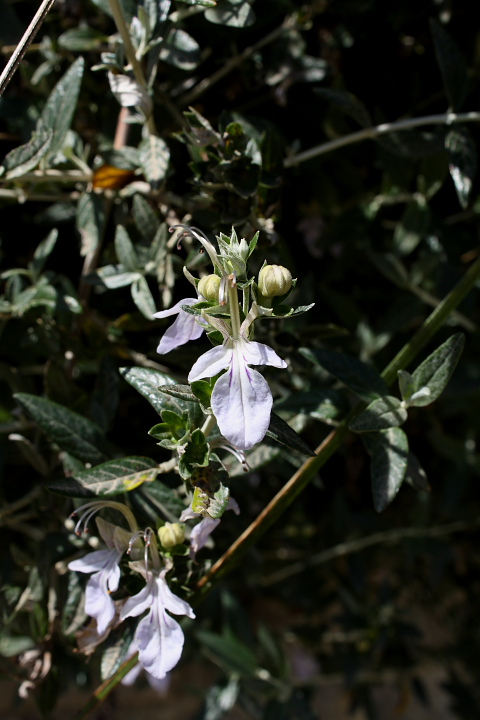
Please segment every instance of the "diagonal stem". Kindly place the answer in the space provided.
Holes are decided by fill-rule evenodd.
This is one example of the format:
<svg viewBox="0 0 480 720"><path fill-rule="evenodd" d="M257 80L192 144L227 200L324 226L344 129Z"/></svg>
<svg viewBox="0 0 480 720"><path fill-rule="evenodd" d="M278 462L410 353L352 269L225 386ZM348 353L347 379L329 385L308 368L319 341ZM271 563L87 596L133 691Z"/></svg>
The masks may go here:
<svg viewBox="0 0 480 720"><path fill-rule="evenodd" d="M10 59L0 77L0 96L1 96L12 78L17 68L20 63L49 11L56 0L43 0L39 8L31 22L14 51Z"/></svg>

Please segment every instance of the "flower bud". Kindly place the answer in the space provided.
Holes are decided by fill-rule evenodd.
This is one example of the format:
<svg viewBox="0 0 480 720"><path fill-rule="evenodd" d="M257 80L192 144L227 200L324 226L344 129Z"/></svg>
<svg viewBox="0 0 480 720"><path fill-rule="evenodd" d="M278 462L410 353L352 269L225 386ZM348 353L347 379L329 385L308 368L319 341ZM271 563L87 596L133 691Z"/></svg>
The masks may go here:
<svg viewBox="0 0 480 720"><path fill-rule="evenodd" d="M185 540L185 532L183 524L166 522L164 526L160 527L158 531L158 536L163 547L168 549L180 544Z"/></svg>
<svg viewBox="0 0 480 720"><path fill-rule="evenodd" d="M198 284L198 290L199 294L203 296L207 301L211 302L218 303L219 299L219 291L221 282L221 278L215 274L211 274L201 278Z"/></svg>
<svg viewBox="0 0 480 720"><path fill-rule="evenodd" d="M263 297L270 298L286 294L290 289L292 285L292 277L290 271L285 267L277 265L265 265L260 271L258 279L258 287L260 292Z"/></svg>

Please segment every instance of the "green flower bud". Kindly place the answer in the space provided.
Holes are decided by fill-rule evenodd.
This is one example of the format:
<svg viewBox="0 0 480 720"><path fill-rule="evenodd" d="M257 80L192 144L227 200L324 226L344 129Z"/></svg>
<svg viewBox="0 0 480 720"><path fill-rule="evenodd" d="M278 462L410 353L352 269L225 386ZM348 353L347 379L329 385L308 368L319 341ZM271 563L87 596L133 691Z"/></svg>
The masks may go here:
<svg viewBox="0 0 480 720"><path fill-rule="evenodd" d="M185 539L185 532L183 524L166 522L165 525L159 528L158 533L161 545L165 548L171 548L182 543Z"/></svg>
<svg viewBox="0 0 480 720"><path fill-rule="evenodd" d="M265 265L260 271L258 279L258 287L260 292L263 297L270 298L286 294L290 289L292 285L292 276L289 270L283 266L275 265Z"/></svg>
<svg viewBox="0 0 480 720"><path fill-rule="evenodd" d="M219 291L221 282L221 278L215 274L211 274L201 278L198 284L198 291L204 298L210 302L219 303Z"/></svg>

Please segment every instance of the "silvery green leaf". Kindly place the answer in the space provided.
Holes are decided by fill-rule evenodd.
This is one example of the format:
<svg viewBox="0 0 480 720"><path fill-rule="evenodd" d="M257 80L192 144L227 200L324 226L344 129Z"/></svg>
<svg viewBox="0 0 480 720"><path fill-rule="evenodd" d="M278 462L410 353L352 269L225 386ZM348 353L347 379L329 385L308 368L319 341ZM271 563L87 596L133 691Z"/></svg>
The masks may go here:
<svg viewBox="0 0 480 720"><path fill-rule="evenodd" d="M162 392L159 388L166 385L176 385L177 381L170 376L159 371L140 367L132 367L128 368L121 368L120 373L125 380L131 385L152 405L160 416L164 410L171 410L181 415L183 411L188 410L191 419L196 420L200 423L203 417L200 406L197 402L193 402L185 401Z"/></svg>
<svg viewBox="0 0 480 720"><path fill-rule="evenodd" d="M103 197L94 193L86 192L80 197L77 206L76 223L76 227L80 234L82 242L81 249L82 257L95 252L98 246L99 240L103 233L103 229L105 221L105 209L103 201Z"/></svg>
<svg viewBox="0 0 480 720"><path fill-rule="evenodd" d="M144 239L150 243L152 243L160 223L154 211L151 206L144 197L137 193L133 197L133 217L137 229Z"/></svg>
<svg viewBox="0 0 480 720"><path fill-rule="evenodd" d="M122 265L109 265L98 269L96 272L87 278L90 284L101 285L110 289L114 289L131 285L139 276L139 272L124 272Z"/></svg>
<svg viewBox="0 0 480 720"><path fill-rule="evenodd" d="M367 408L354 418L349 424L349 429L355 432L371 432L399 426L405 422L408 415L407 411L400 400L392 396L384 396L371 402Z"/></svg>
<svg viewBox="0 0 480 720"><path fill-rule="evenodd" d="M160 53L160 57L162 61L186 71L194 70L201 60L201 52L200 47L196 41L187 33L183 30L175 27L168 35L162 46Z"/></svg>
<svg viewBox="0 0 480 720"><path fill-rule="evenodd" d="M53 132L53 136L48 151L48 157L52 156L61 150L72 120L77 104L84 67L84 61L81 56L72 65L55 86L47 101L37 124L37 131Z"/></svg>
<svg viewBox="0 0 480 720"><path fill-rule="evenodd" d="M343 383L364 400L369 402L380 396L388 395L388 387L378 372L372 367L344 353L335 352L322 348L312 350L305 348L300 348L301 354L315 364L319 365Z"/></svg>
<svg viewBox="0 0 480 720"><path fill-rule="evenodd" d="M141 166L146 179L151 185L155 186L162 182L165 177L168 167L170 156L170 152L168 146L163 139L153 135L150 135L142 141L139 148Z"/></svg>
<svg viewBox="0 0 480 720"><path fill-rule="evenodd" d="M115 239L114 241L117 258L124 268L130 272L139 272L139 260L132 242L125 228L121 225L117 225L115 235Z"/></svg>
<svg viewBox="0 0 480 720"><path fill-rule="evenodd" d="M205 17L208 21L216 24L239 28L246 27L253 25L255 21L255 15L249 3L244 0L224 0L215 7L206 10Z"/></svg>
<svg viewBox="0 0 480 720"><path fill-rule="evenodd" d="M39 162L49 151L53 136L53 131L50 129L41 129L35 132L29 142L16 148L8 153L4 159L2 165L6 171L6 178L11 179L19 177L32 170L37 166Z"/></svg>
<svg viewBox="0 0 480 720"><path fill-rule="evenodd" d="M377 512L382 512L392 501L398 492L407 472L409 452L407 435L400 428L394 427L372 434L364 435L364 441L371 455L371 479L374 507Z"/></svg>
<svg viewBox="0 0 480 720"><path fill-rule="evenodd" d="M422 407L433 403L442 393L455 369L463 349L465 337L461 332L453 335L419 365L413 373L412 378L414 383L415 393L411 396L409 404L418 407ZM423 388L427 388L430 393L421 392Z"/></svg>
<svg viewBox="0 0 480 720"><path fill-rule="evenodd" d="M182 385L179 384L175 385L168 385L160 386L159 388L162 392L182 400L186 400L190 402L200 402L200 400L193 394L191 390L190 385ZM197 381L200 383L205 381Z"/></svg>
<svg viewBox="0 0 480 720"><path fill-rule="evenodd" d="M74 497L91 496L108 497L133 490L145 482L153 482L159 471L158 463L150 458L133 456L109 461L96 466L91 469L76 473L73 478L67 478L53 482L48 486L49 490L58 494Z"/></svg>
<svg viewBox="0 0 480 720"><path fill-rule="evenodd" d="M151 319L156 310L156 306L146 279L143 275L139 275L132 283L131 288L132 297L135 304L140 311L147 319Z"/></svg>
<svg viewBox="0 0 480 720"><path fill-rule="evenodd" d="M14 396L26 411L47 436L52 441L61 449L86 462L98 463L106 459L103 450L105 439L103 433L96 425L86 418L60 405L45 398L25 393L18 393Z"/></svg>
<svg viewBox="0 0 480 720"><path fill-rule="evenodd" d="M408 372L404 370L399 370L398 373L399 387L401 395L403 400L408 404L411 397L415 391L415 384L412 375Z"/></svg>
<svg viewBox="0 0 480 720"><path fill-rule="evenodd" d="M81 28L72 28L61 34L58 38L58 42L59 46L73 52L78 52L96 50L108 41L108 36L90 27L85 27Z"/></svg>
<svg viewBox="0 0 480 720"><path fill-rule="evenodd" d="M281 418L272 411L271 415L269 427L266 434L277 442L310 457L314 457L315 453L311 450L299 435Z"/></svg>
<svg viewBox="0 0 480 720"><path fill-rule="evenodd" d="M152 101L146 90L134 79L130 76L108 72L108 78L111 90L119 103L122 107L136 107L142 111L146 117L150 114L152 107Z"/></svg>
<svg viewBox="0 0 480 720"><path fill-rule="evenodd" d="M29 267L36 278L42 271L45 263L52 251L58 239L58 231L55 227L45 239L40 242L35 251Z"/></svg>

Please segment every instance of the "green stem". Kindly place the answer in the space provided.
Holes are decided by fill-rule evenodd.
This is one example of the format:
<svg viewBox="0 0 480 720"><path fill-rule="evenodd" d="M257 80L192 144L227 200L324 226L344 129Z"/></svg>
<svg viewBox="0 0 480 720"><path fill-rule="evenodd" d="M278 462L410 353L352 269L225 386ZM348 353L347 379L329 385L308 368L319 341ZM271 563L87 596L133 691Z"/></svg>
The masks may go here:
<svg viewBox="0 0 480 720"><path fill-rule="evenodd" d="M208 436L216 426L217 422L215 416L213 415L208 415L201 429L205 437L209 437Z"/></svg>
<svg viewBox="0 0 480 720"><path fill-rule="evenodd" d="M109 3L115 23L122 40L126 56L131 66L136 80L143 90L148 93L148 84L142 66L137 57L123 13L119 0L109 0ZM147 118L147 126L151 135L158 135L152 113Z"/></svg>
<svg viewBox="0 0 480 720"><path fill-rule="evenodd" d="M360 408L354 408L338 427L328 435L316 451L316 456L307 460L297 471L254 521L201 579L197 584L195 594L189 601L196 606L208 593L216 583L233 569L252 546L287 509L339 447L348 430L348 424ZM396 379L397 371L408 365L445 322L451 313L462 301L480 277L480 256L449 294L439 304L412 338L398 353L382 374L387 383L391 383ZM92 698L75 720L82 720L102 702L128 672L137 662L136 658L128 661L107 681L99 687Z"/></svg>
<svg viewBox="0 0 480 720"><path fill-rule="evenodd" d="M237 287L233 280L227 279L228 287L228 294L232 334L232 338L234 341L240 339L240 331L241 323Z"/></svg>

